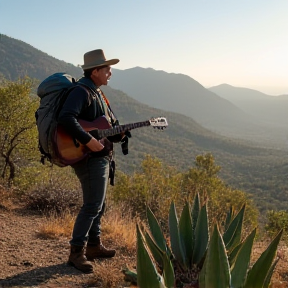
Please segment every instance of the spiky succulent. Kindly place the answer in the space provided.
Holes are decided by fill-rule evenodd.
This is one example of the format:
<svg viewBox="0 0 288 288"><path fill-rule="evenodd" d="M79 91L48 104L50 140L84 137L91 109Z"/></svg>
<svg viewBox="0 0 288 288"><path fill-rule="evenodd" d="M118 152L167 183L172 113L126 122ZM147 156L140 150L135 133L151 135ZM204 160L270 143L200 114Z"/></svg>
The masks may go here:
<svg viewBox="0 0 288 288"><path fill-rule="evenodd" d="M281 230L255 263L251 266L250 262L253 243L256 233L256 228L243 240L242 233L245 205L237 213L231 208L227 215L222 236L217 222L213 227L211 237L209 233L209 224L206 204L201 207L198 194L196 195L192 208L186 203L178 221L175 205L171 203L169 214L169 222L170 246L166 240L164 234L157 220L151 210L147 206L147 217L150 229L141 228L137 224L137 283L140 288L167 287L165 288L180 287L189 283L189 287L210 288L268 288L277 260L274 261L276 251L282 234Z"/></svg>

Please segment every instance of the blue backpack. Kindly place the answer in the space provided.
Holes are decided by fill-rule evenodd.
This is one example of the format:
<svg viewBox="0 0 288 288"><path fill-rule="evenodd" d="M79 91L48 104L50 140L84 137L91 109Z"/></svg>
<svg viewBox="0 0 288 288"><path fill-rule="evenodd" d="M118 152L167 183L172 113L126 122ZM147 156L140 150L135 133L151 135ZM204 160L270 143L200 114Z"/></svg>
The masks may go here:
<svg viewBox="0 0 288 288"><path fill-rule="evenodd" d="M61 162L56 153L54 147L54 137L57 126L57 119L60 111L69 93L72 89L76 87L77 83L75 79L72 76L65 73L55 73L42 81L37 90L37 94L40 98L40 105L35 113L37 129L38 129L39 147L41 154L41 161L44 165L45 159L58 166L62 167L67 166Z"/></svg>

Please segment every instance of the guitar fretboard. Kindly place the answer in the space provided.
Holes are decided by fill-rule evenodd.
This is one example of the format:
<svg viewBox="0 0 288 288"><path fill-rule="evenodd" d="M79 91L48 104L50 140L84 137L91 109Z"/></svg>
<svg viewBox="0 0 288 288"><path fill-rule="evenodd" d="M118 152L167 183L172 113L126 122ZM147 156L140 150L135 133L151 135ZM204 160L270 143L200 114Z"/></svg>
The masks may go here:
<svg viewBox="0 0 288 288"><path fill-rule="evenodd" d="M117 134L119 134L126 131L142 127L146 126L150 126L151 124L149 120L145 121L128 124L120 125L118 125L112 128L106 129L101 129L97 130L98 137L100 138L104 138L109 136L113 136Z"/></svg>

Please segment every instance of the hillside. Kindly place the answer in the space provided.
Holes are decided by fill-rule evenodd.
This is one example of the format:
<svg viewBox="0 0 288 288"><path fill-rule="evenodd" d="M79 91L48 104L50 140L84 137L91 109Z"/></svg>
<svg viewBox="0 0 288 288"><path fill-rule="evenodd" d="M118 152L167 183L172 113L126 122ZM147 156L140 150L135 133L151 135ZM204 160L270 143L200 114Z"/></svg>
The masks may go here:
<svg viewBox="0 0 288 288"><path fill-rule="evenodd" d="M108 86L103 88L122 124L146 120L152 117L164 116L168 118L169 127L164 131L155 131L150 127L133 130L132 137L129 141L129 153L126 157L122 155L119 145L116 145L116 151L117 169L130 173L138 169L145 154L150 154L159 158L165 162L182 170L186 171L193 166L196 155L211 152L216 160L216 164L222 167L220 176L229 184L236 188L244 190L252 194L260 210L273 209L286 209L288 202L287 197L288 185L287 181L288 169L288 161L285 151L260 148L251 143L240 139L234 140L212 132L200 125L191 118L174 112L168 112L161 106L161 110L142 103L130 97L134 96L112 88ZM5 36L0 45L0 59L6 64L0 66L1 72L6 78L15 79L26 71L27 75L41 80L52 73L62 71L70 73L74 76L81 74L80 68L56 59L40 51L25 43ZM203 120L210 112L211 107L210 100L216 106L221 103L225 103L224 107L217 111L220 120L231 124L234 118L220 118L220 110L224 113L226 109L236 116L237 122L243 114L239 108L235 108L231 103L208 91L207 95L202 97L206 100L197 106L198 102L190 99L188 94L182 105L188 109L194 109L198 115L202 114ZM166 94L155 94L154 83L147 82L143 77L146 88L153 87L147 97L151 94L158 104L167 105L172 101ZM189 87L191 81L198 87L199 91L205 90L201 85L189 77L181 75L176 76L186 80ZM161 83L164 88L174 79L175 75L171 75L167 83L167 72L160 73L165 78ZM153 70L139 68L139 71L152 73L150 77L155 78ZM126 71L114 71L114 78L122 78L121 73ZM178 94L174 94L175 102L183 103ZM132 78L126 87L135 86ZM33 61L33 66L29 65L29 56ZM40 73L44 66L46 72ZM247 122L247 127L253 127ZM142 91L140 86L138 91ZM206 105L210 106L209 110Z"/></svg>
<svg viewBox="0 0 288 288"><path fill-rule="evenodd" d="M143 128L132 131L132 137L129 141L129 153L126 157L122 155L120 147L116 146L116 157L119 169L126 171L130 173L139 169L140 160L148 153L161 159L170 165L177 167L183 171L187 171L189 168L194 166L195 157L200 154L211 152L216 159L216 163L222 167L220 175L227 183L238 189L242 189L252 194L260 209L286 209L288 202L287 196L288 186L285 175L288 175L288 164L286 154L281 150L277 150L260 148L252 144L248 145L247 142L239 141L223 137L204 128L190 118L179 114L156 109L132 99L122 92L110 88L106 86L104 90L122 123L128 123L146 120L152 117L164 116L167 117L169 125L167 129L163 131L155 131L150 127Z"/></svg>
<svg viewBox="0 0 288 288"><path fill-rule="evenodd" d="M0 74L4 75L5 78L11 80L15 80L20 77L26 76L27 75L32 78L42 80L52 73L64 71L75 76L75 77L79 77L82 73L82 69L73 65L57 59L41 51L22 41L14 39L4 35L1 35L0 48Z"/></svg>

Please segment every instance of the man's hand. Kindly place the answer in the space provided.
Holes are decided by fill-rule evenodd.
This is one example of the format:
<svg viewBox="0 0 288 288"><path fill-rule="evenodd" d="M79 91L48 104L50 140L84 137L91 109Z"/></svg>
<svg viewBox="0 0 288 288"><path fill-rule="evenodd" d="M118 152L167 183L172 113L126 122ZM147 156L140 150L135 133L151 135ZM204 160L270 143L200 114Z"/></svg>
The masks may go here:
<svg viewBox="0 0 288 288"><path fill-rule="evenodd" d="M86 145L90 150L94 152L98 152L102 150L104 147L105 146L93 137L91 139Z"/></svg>

